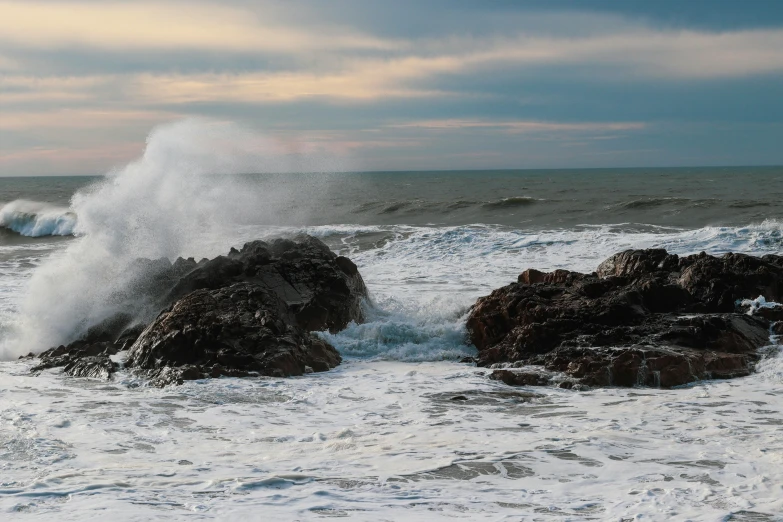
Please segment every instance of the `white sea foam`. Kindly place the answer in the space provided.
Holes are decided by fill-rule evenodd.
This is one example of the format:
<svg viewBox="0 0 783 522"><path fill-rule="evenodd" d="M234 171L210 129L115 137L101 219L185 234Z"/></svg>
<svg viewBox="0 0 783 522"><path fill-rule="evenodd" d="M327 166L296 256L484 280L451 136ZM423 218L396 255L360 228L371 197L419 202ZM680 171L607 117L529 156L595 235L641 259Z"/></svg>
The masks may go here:
<svg viewBox="0 0 783 522"><path fill-rule="evenodd" d="M78 520L111 510L118 520L201 518L253 519L261 511L270 519L307 519L338 516L354 520L543 519L550 520L726 520L730 517L773 521L783 509L777 485L783 482L783 452L777 430L783 423L780 389L783 382L783 360L773 349L752 377L703 383L677 390L599 389L584 393L548 388L511 388L487 379L482 369L447 361L471 352L465 344L462 315L475 297L512 280L526 267L591 270L606 256L622 248L664 246L682 254L705 250L717 253L744 245L757 255L773 251L776 228L767 224L733 229L623 231L621 227L586 227L578 230L525 232L490 226L454 227L366 227L350 225L305 228L357 262L377 305L368 322L329 336L346 358L337 370L293 379L222 379L192 382L174 389L149 389L122 371L112 383L66 378L53 373L30 377L25 363L0 363L0 440L4 464L0 490L0 513L44 520ZM293 233L301 229L243 227L235 231L239 239Z"/></svg>
<svg viewBox="0 0 783 522"><path fill-rule="evenodd" d="M34 237L49 236L64 236L73 234L77 221L76 214L67 208L56 207L46 203L24 200L15 200L0 207L0 227L6 228L24 236Z"/></svg>
<svg viewBox="0 0 783 522"><path fill-rule="evenodd" d="M741 306L748 306L748 315L754 315L758 310L768 308L766 309L771 309L778 308L782 306L781 304L773 301L767 301L765 297L762 295L754 299L745 299L741 301Z"/></svg>
<svg viewBox="0 0 783 522"><path fill-rule="evenodd" d="M488 380L479 369L447 362L411 363L348 360L334 371L291 379L222 379L192 382L178 388L162 390L138 387L126 373L110 384L46 374L36 378L24 374L21 363L0 363L0 436L3 477L0 483L0 512L11 518L24 514L38 520L79 520L110 511L117 520L208 518L250 520L262 512L268 519L287 520L340 516L352 520L450 520L454 519L637 520L777 520L783 508L778 486L783 482L783 450L778 436L783 417L780 395L783 373L773 359L758 374L741 380L705 383L678 390L599 389L584 393L548 388L512 388Z"/></svg>

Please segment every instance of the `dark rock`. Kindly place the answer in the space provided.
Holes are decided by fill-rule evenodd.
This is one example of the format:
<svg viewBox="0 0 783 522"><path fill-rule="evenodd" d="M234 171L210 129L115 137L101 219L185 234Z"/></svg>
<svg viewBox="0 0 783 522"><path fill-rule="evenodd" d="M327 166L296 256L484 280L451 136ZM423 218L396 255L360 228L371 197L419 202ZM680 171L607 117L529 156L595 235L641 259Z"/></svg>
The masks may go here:
<svg viewBox="0 0 783 522"><path fill-rule="evenodd" d="M212 376L229 375L231 371L255 371L262 375L284 377L304 374L309 366L313 371L327 371L341 362L338 352L325 341L301 328L281 305L279 296L266 288L248 283L237 283L228 287L211 290L198 290L187 295L161 314L142 334L130 349L126 366L149 370L190 365L199 369L199 375ZM177 376L177 380L188 380L187 376Z"/></svg>
<svg viewBox="0 0 783 522"><path fill-rule="evenodd" d="M320 241L307 235L290 240L256 241L211 260L177 259L173 264L166 260L137 260L128 270L129 290L116 298L117 303L132 302L127 311L120 312L89 328L80 340L42 352L34 372L56 367L65 367L68 374L79 376L110 376L117 368L107 357L128 349L127 366L146 373L153 385L163 385L210 377L260 375L289 376L327 370L339 364L340 356L332 346L310 332L316 330L340 331L352 321L361 322L367 291L356 265L347 258L336 255ZM151 306L162 310L146 328L139 318L147 315L143 310Z"/></svg>
<svg viewBox="0 0 783 522"><path fill-rule="evenodd" d="M477 301L470 313L467 324L472 341L479 350L479 365L509 362L538 365L563 373L591 386L675 386L702 379L735 377L748 374L759 356L756 350L769 342L769 319L774 319L773 308L760 308L752 317L735 309L736 303L746 298L762 295L769 301L780 300L783 289L783 262L776 256L755 257L738 254L727 254L719 258L701 254L681 258L659 249L622 252L604 261L592 275L560 270L548 274L530 269L520 275L517 282L497 290ZM499 370L493 378L505 381L534 379Z"/></svg>
<svg viewBox="0 0 783 522"><path fill-rule="evenodd" d="M96 378L108 380L117 368L117 364L112 361L108 356L90 356L89 357L75 358L69 361L63 369L63 373L75 377L83 377Z"/></svg>
<svg viewBox="0 0 783 522"><path fill-rule="evenodd" d="M197 367L193 365L185 365L178 367L163 367L148 373L149 383L151 386L160 387L171 385L181 385L188 380L197 380L206 378L206 375Z"/></svg>
<svg viewBox="0 0 783 522"><path fill-rule="evenodd" d="M551 381L548 377L539 373L524 371L519 371L507 369L499 369L494 371L490 374L489 378L493 380L498 380L504 382L505 384L517 386L546 386Z"/></svg>
<svg viewBox="0 0 783 522"><path fill-rule="evenodd" d="M761 317L770 321L776 322L783 321L783 306L773 306L769 307L762 307L754 310L753 314L757 316Z"/></svg>
<svg viewBox="0 0 783 522"><path fill-rule="evenodd" d="M43 370L59 367L68 367L73 369L68 371L73 374L82 372L98 363L98 359L103 360L119 352L119 347L114 343L103 341L93 342L77 341L66 346L62 345L48 350L39 355L39 363L30 370L35 374ZM75 364L82 359L90 359L84 366ZM112 362L112 370L107 373L106 378L117 369Z"/></svg>
<svg viewBox="0 0 783 522"><path fill-rule="evenodd" d="M268 289L279 296L277 313L282 316L292 315L295 322L308 331L323 330L338 331L345 328L351 321L360 322L365 318L361 302L367 297L366 288L356 266L347 258L335 255L324 243L310 236L302 236L294 240L280 239L270 242L256 241L245 244L241 250L233 249L229 256L221 256L201 264L178 281L167 295L163 302L169 304L195 290L220 288L239 282L245 282Z"/></svg>

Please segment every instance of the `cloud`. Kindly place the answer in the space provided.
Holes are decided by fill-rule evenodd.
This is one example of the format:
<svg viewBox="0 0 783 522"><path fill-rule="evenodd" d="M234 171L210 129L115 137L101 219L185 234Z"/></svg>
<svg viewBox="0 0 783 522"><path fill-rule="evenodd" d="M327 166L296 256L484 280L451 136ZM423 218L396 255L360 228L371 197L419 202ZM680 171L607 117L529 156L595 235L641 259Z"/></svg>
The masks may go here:
<svg viewBox="0 0 783 522"><path fill-rule="evenodd" d="M41 111L5 112L0 120L0 130L39 129L53 129L62 130L111 128L130 125L143 125L146 129L163 122L178 118L180 115L170 112L160 111L108 109L104 110L94 109L74 108L76 109L61 109L50 111Z"/></svg>
<svg viewBox="0 0 783 522"><path fill-rule="evenodd" d="M397 43L363 34L350 28L335 26L302 28L283 25L272 19L264 19L245 9L218 4L141 2L107 2L103 3L19 1L0 2L0 41L25 47L57 49L66 46L109 49L123 51L138 49L185 49L227 51L263 51L284 52L331 49L388 50L397 47Z"/></svg>
<svg viewBox="0 0 783 522"><path fill-rule="evenodd" d="M109 79L103 76L56 76L42 77L27 75L8 74L0 76L0 103L6 104L32 102L44 100L55 101L71 101L75 100L90 101L95 89L104 86Z"/></svg>
<svg viewBox="0 0 783 522"><path fill-rule="evenodd" d="M692 117L705 121L726 118L779 120L783 110L773 84L783 72L783 28L770 23L762 29L726 25L722 30L671 25L604 12L526 11L515 6L452 8L449 2L436 4L408 2L405 8L366 2L281 2L262 0L194 1L0 0L0 144L4 165L34 162L43 166L58 154L75 167L94 151L99 165L120 153L103 153L92 145L143 141L144 129L187 114L261 121L274 133L300 134L305 143L360 155L370 150L392 163L415 147L423 156L405 156L431 167L447 154L501 158L500 143L510 155L522 141L580 142L600 151L599 141L654 140L657 148L672 137L659 135L659 122ZM472 150L483 139L485 150ZM432 164L420 158L433 154ZM633 150L647 150L638 142Z"/></svg>
<svg viewBox="0 0 783 522"><path fill-rule="evenodd" d="M417 121L388 125L393 128L416 128L440 130L487 129L494 129L513 133L556 132L597 132L631 130L637 130L644 129L647 125L642 122L576 122L572 123L531 121L509 121L441 119L439 120L429 120Z"/></svg>
<svg viewBox="0 0 783 522"><path fill-rule="evenodd" d="M139 156L143 149L143 143L137 142L121 142L96 146L86 144L81 147L61 147L43 146L24 148L7 151L0 150L0 175L77 175L94 174L105 172L110 166L123 164Z"/></svg>
<svg viewBox="0 0 783 522"><path fill-rule="evenodd" d="M364 101L400 97L404 98L433 96L446 93L433 89L420 89L409 85L402 78L386 73L381 69L373 71L363 68L359 68L325 74L297 73L196 74L192 75L139 75L129 81L132 96L145 103L158 103L169 104L205 102L259 103L266 102L290 102L302 99L323 98L342 100Z"/></svg>
<svg viewBox="0 0 783 522"><path fill-rule="evenodd" d="M83 2L0 1L0 40L10 49L31 49L58 52L68 48L111 53L137 64L150 50L222 53L276 57L276 68L285 68L284 56L290 58L285 71L295 78L280 80L302 84L325 80L324 91L339 89L341 81L355 79L356 73L373 71L391 79L430 77L441 74L467 73L501 67L566 67L594 65L616 69L617 74L644 78L703 79L743 76L783 71L783 29L718 31L666 29L618 16L565 12L546 15L518 13L511 18L520 22L515 32L505 23L502 30L494 33L491 27L480 27L478 33L442 33L435 37L380 37L358 27L346 26L336 14L322 8L320 21L263 1L254 10L249 6L196 2ZM18 62L10 56L0 56L0 69L20 68ZM262 72L242 70L233 60L236 75ZM576 30L575 22L602 30ZM359 97L376 97L359 88ZM172 57L172 69L177 67L176 57ZM305 86L306 92L314 92L313 86ZM545 25L545 31L532 22ZM399 90L389 89L391 97Z"/></svg>

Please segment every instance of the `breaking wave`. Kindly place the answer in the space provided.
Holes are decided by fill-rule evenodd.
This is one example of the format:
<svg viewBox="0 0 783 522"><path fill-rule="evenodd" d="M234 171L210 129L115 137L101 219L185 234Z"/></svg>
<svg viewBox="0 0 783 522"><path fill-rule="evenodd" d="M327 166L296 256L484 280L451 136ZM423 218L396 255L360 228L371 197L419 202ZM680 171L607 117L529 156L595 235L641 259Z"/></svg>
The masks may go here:
<svg viewBox="0 0 783 522"><path fill-rule="evenodd" d="M312 171L312 166L305 163L316 158L291 153L288 146L233 124L199 119L189 119L158 127L150 133L143 156L126 166L109 173L99 182L76 193L71 200L71 210L55 209L31 202L14 202L3 207L3 225L25 235L72 234L79 237L66 248L46 260L33 272L14 327L14 332L0 342L0 359L14 357L72 341L93 325L120 311L130 311L143 321L150 308L133 289L146 274L134 273L134 261L139 258L212 257L225 251L236 242L238 228L244 223L274 223L295 197L298 183L266 187L261 192L237 174ZM329 187L315 187L322 196Z"/></svg>
<svg viewBox="0 0 783 522"><path fill-rule="evenodd" d="M53 206L43 203L26 200L16 200L1 206L0 211L0 226L26 237L63 236L73 235L77 222L77 217L75 213L68 209Z"/></svg>

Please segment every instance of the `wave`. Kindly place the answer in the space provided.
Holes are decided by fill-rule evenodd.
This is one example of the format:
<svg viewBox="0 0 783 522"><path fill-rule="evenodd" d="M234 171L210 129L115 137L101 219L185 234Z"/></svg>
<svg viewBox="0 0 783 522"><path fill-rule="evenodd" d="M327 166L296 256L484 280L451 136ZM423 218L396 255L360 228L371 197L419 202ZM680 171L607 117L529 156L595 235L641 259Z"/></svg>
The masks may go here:
<svg viewBox="0 0 783 522"><path fill-rule="evenodd" d="M424 214L430 213L441 214L446 214L475 207L490 210L510 209L532 205L547 200L526 196L514 196L495 200L487 201L460 199L449 201L435 201L418 199L383 201L373 201L361 204L351 211L356 214L362 214L366 213L379 215L396 214L402 213L407 214L419 213Z"/></svg>
<svg viewBox="0 0 783 522"><path fill-rule="evenodd" d="M768 207L772 206L772 203L768 201L756 200L739 200L728 204L728 208L742 209L746 209L758 207Z"/></svg>
<svg viewBox="0 0 783 522"><path fill-rule="evenodd" d="M24 236L32 237L55 236L64 236L73 235L77 222L77 217L75 213L68 209L57 207L44 203L26 200L16 200L6 204L0 208L0 226Z"/></svg>
<svg viewBox="0 0 783 522"><path fill-rule="evenodd" d="M528 206L544 200L526 196L515 196L493 201L485 202L482 206L489 209L510 208Z"/></svg>
<svg viewBox="0 0 783 522"><path fill-rule="evenodd" d="M311 208L320 208L319 201L324 201L329 187L319 178L294 178L290 184L263 185L263 190L237 174L311 171L318 157L293 155L279 143L251 130L234 124L200 119L189 119L157 127L150 133L143 155L126 166L113 170L95 184L77 191L71 201L72 212L32 203L15 202L4 207L3 224L26 234L75 234L81 238L37 266L29 277L24 297L19 301L17 318L12 333L0 339L0 359L36 352L77 339L90 326L122 309L144 320L149 308L143 296L135 292L139 274L131 269L138 258L212 257L226 251L234 242L238 225L249 223L276 223L281 214L289 210L305 185L324 200L311 199ZM291 219L306 219L289 213Z"/></svg>
<svg viewBox="0 0 783 522"><path fill-rule="evenodd" d="M410 208L414 205L415 201L397 201L399 202L394 202L383 208L380 212L381 214L385 214L397 212L401 210L405 210Z"/></svg>
<svg viewBox="0 0 783 522"><path fill-rule="evenodd" d="M715 199L697 199L673 197L664 197L660 198L645 198L637 199L625 202L607 208L628 209L642 209L655 208L668 205L682 207L708 207L714 205L719 204L721 200Z"/></svg>

